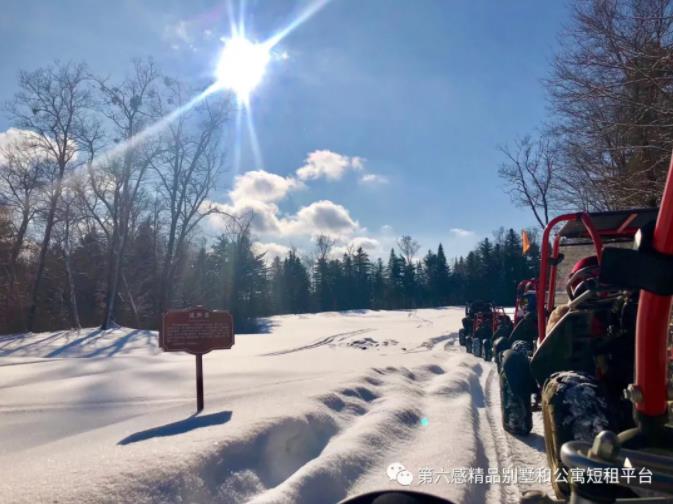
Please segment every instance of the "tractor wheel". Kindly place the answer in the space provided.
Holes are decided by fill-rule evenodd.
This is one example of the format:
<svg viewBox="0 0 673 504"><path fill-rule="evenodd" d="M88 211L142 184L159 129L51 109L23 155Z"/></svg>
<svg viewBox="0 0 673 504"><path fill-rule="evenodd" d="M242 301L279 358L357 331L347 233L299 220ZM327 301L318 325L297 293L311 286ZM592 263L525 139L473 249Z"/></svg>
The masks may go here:
<svg viewBox="0 0 673 504"><path fill-rule="evenodd" d="M468 335L465 340L465 345L467 353L472 353L472 337Z"/></svg>
<svg viewBox="0 0 673 504"><path fill-rule="evenodd" d="M501 370L502 356L504 351L509 348L509 343L507 338L502 337L496 339L493 344L493 349L492 347L493 354L497 367L498 372L502 371Z"/></svg>
<svg viewBox="0 0 673 504"><path fill-rule="evenodd" d="M587 374L570 371L554 373L546 382L542 394L542 413L544 425L545 443L548 462L551 472L551 482L557 497L563 499L570 495L570 484L561 479L567 480L570 473L561 460L560 451L563 444L573 440L581 440L591 443L598 433L610 428L608 404L595 378Z"/></svg>
<svg viewBox="0 0 673 504"><path fill-rule="evenodd" d="M459 344L465 346L466 342L466 337L464 329L459 329L458 338L459 336Z"/></svg>
<svg viewBox="0 0 673 504"><path fill-rule="evenodd" d="M484 339L482 343L482 351L483 359L488 362L492 361L493 354L493 350L492 343L490 339Z"/></svg>
<svg viewBox="0 0 673 504"><path fill-rule="evenodd" d="M502 368L499 375L500 380L501 411L504 430L515 435L528 435L532 429L532 412L530 396L527 386L521 387L528 379L529 370L523 368L528 365L526 355L512 355L512 350L507 350L506 353L509 360L506 367L501 364Z"/></svg>
<svg viewBox="0 0 673 504"><path fill-rule="evenodd" d="M480 339L475 335L471 340L472 348L472 354L477 357L481 357L481 349L482 343Z"/></svg>

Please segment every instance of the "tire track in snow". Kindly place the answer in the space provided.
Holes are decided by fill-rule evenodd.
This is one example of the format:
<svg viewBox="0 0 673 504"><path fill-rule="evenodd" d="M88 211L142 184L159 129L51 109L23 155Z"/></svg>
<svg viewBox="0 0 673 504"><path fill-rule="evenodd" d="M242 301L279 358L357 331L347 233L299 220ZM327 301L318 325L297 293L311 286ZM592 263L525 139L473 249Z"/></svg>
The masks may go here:
<svg viewBox="0 0 673 504"><path fill-rule="evenodd" d="M498 384L494 385L494 378L497 374L496 369L491 365L488 370L484 384L484 393L486 404L485 412L487 417L494 449L493 457L500 474L502 474L502 469L512 470L516 470L512 461L511 449L507 438L507 434L502 426L501 418L499 414L500 408L500 402L496 396L498 393ZM500 497L499 502L516 504L520 501L521 494L516 484L506 484L502 483L497 485Z"/></svg>
<svg viewBox="0 0 673 504"><path fill-rule="evenodd" d="M336 341L342 341L353 336L359 336L359 335L375 331L375 329L370 328L366 328L353 331L338 333L321 339L311 344L279 351L269 353L261 354L261 356L277 356L312 349L331 344Z"/></svg>
<svg viewBox="0 0 673 504"><path fill-rule="evenodd" d="M484 382L485 396L487 400L487 411L491 427L491 433L496 451L496 459L499 467L518 472L521 469L543 469L547 467L547 462L544 444L544 433L541 415L538 411L533 413L533 429L529 435L519 437L506 432L503 426L500 393L497 369L494 363L489 366L489 371ZM551 495L553 493L550 485L542 482L521 482L517 480L516 484L503 485L503 494L501 502L518 503L523 493L528 490L541 490Z"/></svg>

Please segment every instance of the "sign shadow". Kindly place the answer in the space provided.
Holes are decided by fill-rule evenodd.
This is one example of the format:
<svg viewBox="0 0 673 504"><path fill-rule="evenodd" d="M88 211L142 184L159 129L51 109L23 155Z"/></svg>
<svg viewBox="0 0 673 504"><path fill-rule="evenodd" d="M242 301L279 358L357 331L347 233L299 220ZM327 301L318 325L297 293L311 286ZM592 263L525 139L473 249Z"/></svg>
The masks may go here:
<svg viewBox="0 0 673 504"><path fill-rule="evenodd" d="M121 440L116 444L121 445L125 445L157 437L164 437L182 434L198 428L212 426L226 423L232 418L232 411L224 411L216 413L200 416L196 413L183 420L152 428L132 434Z"/></svg>

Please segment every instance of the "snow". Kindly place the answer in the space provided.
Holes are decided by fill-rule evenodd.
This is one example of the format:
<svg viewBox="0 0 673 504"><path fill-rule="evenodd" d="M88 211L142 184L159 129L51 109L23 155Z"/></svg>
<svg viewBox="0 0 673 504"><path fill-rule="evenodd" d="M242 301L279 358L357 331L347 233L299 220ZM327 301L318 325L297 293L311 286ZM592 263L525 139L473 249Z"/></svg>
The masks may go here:
<svg viewBox="0 0 673 504"><path fill-rule="evenodd" d="M119 328L104 332L93 330L0 336L0 492L2 502L177 502L330 503L360 492L401 486L385 474L390 464L401 463L415 478L409 487L461 502L517 502L523 490L537 488L550 492L549 484L536 482L515 484L446 482L456 468L508 471L546 468L541 419L535 412L533 433L524 439L505 434L500 415L498 377L494 365L466 353L456 340L463 312L462 307L405 311L357 311L271 317L263 334L237 335L234 348L204 355L205 410L195 416L194 356L182 353L163 353L158 349L156 332Z"/></svg>

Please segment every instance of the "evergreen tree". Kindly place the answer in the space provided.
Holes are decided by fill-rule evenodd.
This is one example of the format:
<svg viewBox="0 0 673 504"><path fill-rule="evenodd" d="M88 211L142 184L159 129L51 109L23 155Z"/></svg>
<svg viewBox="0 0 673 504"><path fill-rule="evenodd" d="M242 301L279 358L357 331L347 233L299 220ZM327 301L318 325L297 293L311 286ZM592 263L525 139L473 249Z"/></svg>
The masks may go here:
<svg viewBox="0 0 673 504"><path fill-rule="evenodd" d="M310 282L308 272L294 250L291 250L283 263L282 270L282 283L283 291L274 294L283 296L283 305L288 313L304 313L310 310Z"/></svg>
<svg viewBox="0 0 673 504"><path fill-rule="evenodd" d="M355 308L359 309L363 309L371 307L372 298L371 289L371 272L372 266L370 262L368 254L360 246L357 250L353 258L354 278L354 292Z"/></svg>
<svg viewBox="0 0 673 504"><path fill-rule="evenodd" d="M375 309L381 309L386 307L386 289L385 268L382 259L379 258L376 263L374 270L372 281L372 296L371 307Z"/></svg>
<svg viewBox="0 0 673 504"><path fill-rule="evenodd" d="M281 314L288 313L285 301L285 286L284 263L282 263L280 257L276 256L273 261L269 271L270 291L270 303L271 313Z"/></svg>
<svg viewBox="0 0 673 504"><path fill-rule="evenodd" d="M431 251L428 252L424 259L425 274L426 276L424 280L427 285L428 304L431 306L441 306L449 303L450 285L450 271L441 243L436 254Z"/></svg>
<svg viewBox="0 0 673 504"><path fill-rule="evenodd" d="M387 307L390 309L395 309L402 306L404 289L403 278L403 268L404 262L403 258L398 258L392 248L391 250L386 271L387 275Z"/></svg>

